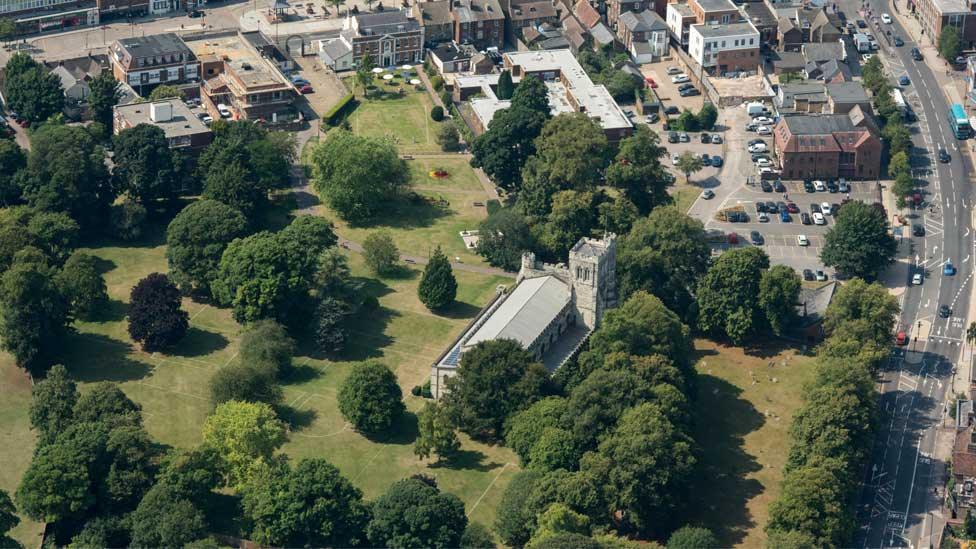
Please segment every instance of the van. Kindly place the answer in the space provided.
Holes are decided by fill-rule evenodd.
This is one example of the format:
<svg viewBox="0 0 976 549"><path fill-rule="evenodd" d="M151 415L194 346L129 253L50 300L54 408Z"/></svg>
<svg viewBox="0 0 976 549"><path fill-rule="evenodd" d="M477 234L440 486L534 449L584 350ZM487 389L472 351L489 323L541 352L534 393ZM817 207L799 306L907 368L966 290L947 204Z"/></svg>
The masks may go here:
<svg viewBox="0 0 976 549"><path fill-rule="evenodd" d="M231 118L231 112L228 106L221 103L217 105L217 109L219 112L222 118Z"/></svg>
<svg viewBox="0 0 976 549"><path fill-rule="evenodd" d="M747 110L747 114L751 117L755 117L763 115L768 112L765 105L760 102L751 102L746 105Z"/></svg>

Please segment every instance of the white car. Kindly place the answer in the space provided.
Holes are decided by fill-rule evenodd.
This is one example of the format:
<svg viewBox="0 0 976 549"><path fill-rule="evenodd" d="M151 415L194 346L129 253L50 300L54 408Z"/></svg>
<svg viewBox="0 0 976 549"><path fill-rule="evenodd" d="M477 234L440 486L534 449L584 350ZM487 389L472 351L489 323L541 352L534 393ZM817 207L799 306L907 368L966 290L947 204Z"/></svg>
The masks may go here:
<svg viewBox="0 0 976 549"><path fill-rule="evenodd" d="M758 144L750 145L747 149L749 153L760 153L767 152L768 149L766 143L756 143Z"/></svg>
<svg viewBox="0 0 976 549"><path fill-rule="evenodd" d="M758 135L769 135L773 132L771 132L771 128L768 126L759 126L756 131Z"/></svg>
<svg viewBox="0 0 976 549"><path fill-rule="evenodd" d="M923 277L921 273L915 273L913 276L912 280L912 284L915 285L921 285L923 282Z"/></svg>
<svg viewBox="0 0 976 549"><path fill-rule="evenodd" d="M773 164L771 160L769 158L761 157L756 160L756 165L761 168L764 167L771 167Z"/></svg>
<svg viewBox="0 0 976 549"><path fill-rule="evenodd" d="M768 222L769 218L767 214L763 212L762 212L757 215L757 217L758 221L762 223Z"/></svg>
<svg viewBox="0 0 976 549"><path fill-rule="evenodd" d="M882 13L881 18L882 22L886 24L891 24L892 20L891 16L887 13Z"/></svg>
<svg viewBox="0 0 976 549"><path fill-rule="evenodd" d="M681 73L671 77L671 82L675 84L679 84L683 83L690 82L689 76L683 73Z"/></svg>
<svg viewBox="0 0 976 549"><path fill-rule="evenodd" d="M764 167L760 167L758 171L759 175L761 176L765 174L776 174L777 172L772 167L766 166Z"/></svg>
<svg viewBox="0 0 976 549"><path fill-rule="evenodd" d="M870 53L866 53L861 56L862 63L866 63L875 55Z"/></svg>
<svg viewBox="0 0 976 549"><path fill-rule="evenodd" d="M827 281L827 276L825 272L821 270L817 270L815 273L815 279L818 281Z"/></svg>
<svg viewBox="0 0 976 549"><path fill-rule="evenodd" d="M830 203L826 202L821 203L821 211L823 215L830 215L832 209Z"/></svg>
<svg viewBox="0 0 976 549"><path fill-rule="evenodd" d="M757 124L764 125L769 125L773 123L774 121L770 118L764 116L760 116L753 119L753 122Z"/></svg>
<svg viewBox="0 0 976 549"><path fill-rule="evenodd" d="M796 239L799 246L808 246L809 242L806 236L804 235L797 235Z"/></svg>
<svg viewBox="0 0 976 549"><path fill-rule="evenodd" d="M679 154L675 153L673 153L671 157L671 159L672 165L676 165L678 162L679 158Z"/></svg>
<svg viewBox="0 0 976 549"><path fill-rule="evenodd" d="M681 70L677 67L671 66L666 69L666 73L669 75L673 75L680 74Z"/></svg>
<svg viewBox="0 0 976 549"><path fill-rule="evenodd" d="M812 218L815 225L825 225L826 221L822 213L816 212L812 213Z"/></svg>
<svg viewBox="0 0 976 549"><path fill-rule="evenodd" d="M820 180L815 180L813 183L815 190L819 192L823 192L826 191L826 186L824 181Z"/></svg>
<svg viewBox="0 0 976 549"><path fill-rule="evenodd" d="M701 197L706 200L709 200L715 197L715 193L711 190L710 189L706 189L701 193Z"/></svg>

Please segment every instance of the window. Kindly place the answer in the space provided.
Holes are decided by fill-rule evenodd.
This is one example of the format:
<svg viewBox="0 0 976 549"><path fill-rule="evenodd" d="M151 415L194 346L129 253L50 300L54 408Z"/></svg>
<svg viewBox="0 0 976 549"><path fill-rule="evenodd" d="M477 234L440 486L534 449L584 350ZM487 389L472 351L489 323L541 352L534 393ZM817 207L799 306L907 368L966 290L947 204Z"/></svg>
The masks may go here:
<svg viewBox="0 0 976 549"><path fill-rule="evenodd" d="M754 45L754 38L750 38L749 41L749 45Z"/></svg>

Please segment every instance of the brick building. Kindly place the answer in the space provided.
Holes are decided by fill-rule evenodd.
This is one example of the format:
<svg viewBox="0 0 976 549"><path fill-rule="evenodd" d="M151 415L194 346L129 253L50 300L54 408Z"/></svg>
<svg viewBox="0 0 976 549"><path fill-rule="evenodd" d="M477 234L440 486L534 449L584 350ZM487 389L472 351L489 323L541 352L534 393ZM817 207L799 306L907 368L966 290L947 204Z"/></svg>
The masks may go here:
<svg viewBox="0 0 976 549"><path fill-rule="evenodd" d="M688 52L696 62L710 72L720 74L728 72L757 70L760 60L760 39L758 30L749 21L736 23L724 24L709 23L692 25L689 34Z"/></svg>
<svg viewBox="0 0 976 549"><path fill-rule="evenodd" d="M619 18L624 14L630 12L639 13L648 10L655 10L655 0L607 0L607 20L611 28L617 29ZM662 2L665 0L658 0L657 1Z"/></svg>
<svg viewBox="0 0 976 549"><path fill-rule="evenodd" d="M825 115L815 116L798 115L782 117L773 130L774 147L781 165L783 179L876 179L880 176L882 143L868 123L855 124L850 115ZM862 112L859 108L852 111Z"/></svg>
<svg viewBox="0 0 976 549"><path fill-rule="evenodd" d="M150 36L124 38L117 40L110 46L109 57L115 79L126 83L142 95L148 94L152 89L161 84L176 85L198 82L200 77L199 64L196 57L179 36L173 33L166 33Z"/></svg>
<svg viewBox="0 0 976 549"><path fill-rule="evenodd" d="M453 21L453 40L460 44L472 44L481 49L489 47L503 47L505 39L505 15L498 0L451 0L447 5Z"/></svg>
<svg viewBox="0 0 976 549"><path fill-rule="evenodd" d="M971 0L908 0L908 6L913 13L917 13L926 35L937 41L943 29L949 26L956 26L959 31L962 49L967 50L976 47L976 4Z"/></svg>
<svg viewBox="0 0 976 549"><path fill-rule="evenodd" d="M377 66L386 67L397 65L421 63L423 60L424 28L411 13L403 10L389 10L381 12L358 15L346 19L340 38L352 53L354 62L357 66L364 56L369 55Z"/></svg>

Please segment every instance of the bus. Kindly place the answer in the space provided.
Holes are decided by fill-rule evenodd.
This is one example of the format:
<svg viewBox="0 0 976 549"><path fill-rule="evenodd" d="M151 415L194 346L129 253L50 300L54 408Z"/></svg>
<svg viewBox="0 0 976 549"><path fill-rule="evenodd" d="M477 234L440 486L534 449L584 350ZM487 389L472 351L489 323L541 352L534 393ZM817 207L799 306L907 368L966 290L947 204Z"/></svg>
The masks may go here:
<svg viewBox="0 0 976 549"><path fill-rule="evenodd" d="M960 104L953 104L950 108L948 115L950 128L957 139L966 139L970 137L972 133L972 128L963 108Z"/></svg>

